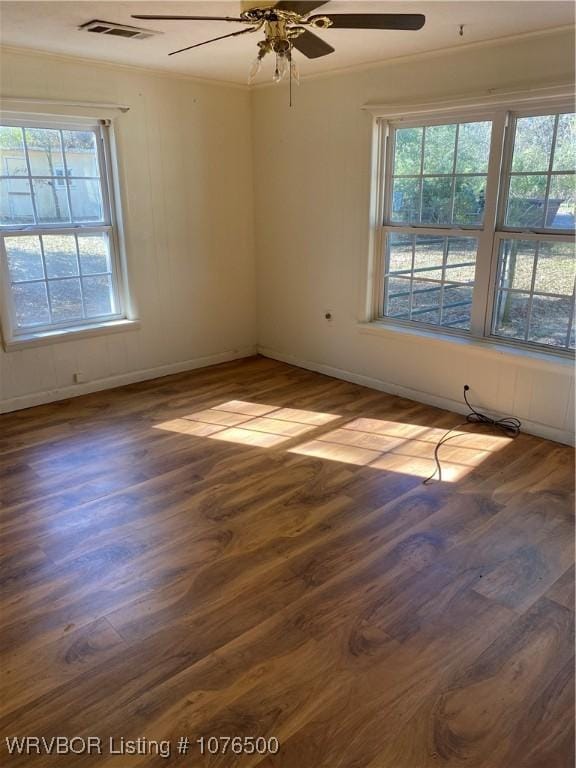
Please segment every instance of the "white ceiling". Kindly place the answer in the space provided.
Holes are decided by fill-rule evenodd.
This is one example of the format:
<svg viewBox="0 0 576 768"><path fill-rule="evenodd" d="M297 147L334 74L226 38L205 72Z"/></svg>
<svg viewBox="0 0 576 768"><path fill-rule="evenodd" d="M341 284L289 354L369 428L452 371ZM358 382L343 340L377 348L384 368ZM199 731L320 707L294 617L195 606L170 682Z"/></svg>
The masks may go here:
<svg viewBox="0 0 576 768"><path fill-rule="evenodd" d="M226 0L175 2L93 2L89 1L43 2L21 0L0 2L0 40L2 44L78 56L231 82L245 83L249 65L257 51L256 43L263 33L225 40L171 57L167 55L170 51L240 29L242 25L220 22L198 22L136 21L130 18L132 13L215 15L238 16L240 1ZM574 24L575 7L572 2L524 0L480 2L474 0L418 2L407 0L399 2L332 0L315 12L409 12L426 14L426 25L421 31L326 30L317 33L336 48L336 53L311 61L298 54L298 63L303 76L384 60L404 55L440 49L517 34ZM78 26L93 19L99 19L154 29L164 34L144 40L130 40L78 31ZM265 81L270 78L269 61L258 79ZM464 37L458 35L459 24L464 24Z"/></svg>

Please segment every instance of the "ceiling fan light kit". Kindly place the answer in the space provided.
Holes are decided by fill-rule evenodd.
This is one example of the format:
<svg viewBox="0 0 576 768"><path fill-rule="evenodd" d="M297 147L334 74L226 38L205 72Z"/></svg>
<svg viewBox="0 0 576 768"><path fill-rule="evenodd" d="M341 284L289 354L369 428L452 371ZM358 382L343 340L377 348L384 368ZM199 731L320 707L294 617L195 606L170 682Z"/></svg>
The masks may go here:
<svg viewBox="0 0 576 768"><path fill-rule="evenodd" d="M334 14L330 13L310 15L313 10L325 4L326 0L316 0L302 1L284 0L271 7L253 7L242 11L239 17L215 17L148 15L133 15L135 19L161 20L220 21L245 24L249 27L174 51L168 55L174 55L223 39L263 31L265 38L258 42L258 52L249 69L248 82L252 82L260 71L263 59L270 53L276 57L273 76L274 83L286 79L299 81L299 72L293 57L294 48L310 60L334 53L334 48L310 30L351 29L390 30L417 30L422 28L426 18L420 14L366 14L358 13Z"/></svg>

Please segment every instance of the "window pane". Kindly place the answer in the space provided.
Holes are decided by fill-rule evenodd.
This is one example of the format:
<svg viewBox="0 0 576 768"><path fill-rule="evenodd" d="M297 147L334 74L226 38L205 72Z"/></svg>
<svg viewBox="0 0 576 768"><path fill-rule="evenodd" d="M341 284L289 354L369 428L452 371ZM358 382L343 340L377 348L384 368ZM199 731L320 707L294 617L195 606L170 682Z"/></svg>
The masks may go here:
<svg viewBox="0 0 576 768"><path fill-rule="evenodd" d="M69 222L70 218L66 190L64 186L58 186L56 179L33 179L32 181L37 214L38 218L38 223L50 223Z"/></svg>
<svg viewBox="0 0 576 768"><path fill-rule="evenodd" d="M471 264L453 265L446 265L445 276L446 282L467 283L473 283L475 278L475 263Z"/></svg>
<svg viewBox="0 0 576 768"><path fill-rule="evenodd" d="M464 238L452 237L448 239L448 250L446 263L445 278L446 282L456 282L473 283L475 275L475 269L477 242L474 238Z"/></svg>
<svg viewBox="0 0 576 768"><path fill-rule="evenodd" d="M552 228L570 230L574 228L575 220L575 202L576 198L575 177L573 174L552 175L550 182L548 205L546 220L546 226Z"/></svg>
<svg viewBox="0 0 576 768"><path fill-rule="evenodd" d="M28 237L14 237L6 238L5 242L10 278L12 282L17 282L42 279L44 278L44 273L39 238L34 236Z"/></svg>
<svg viewBox="0 0 576 768"><path fill-rule="evenodd" d="M425 138L424 142L425 146L424 157L424 174L452 174L453 170L456 133L456 124L449 125L429 126L425 128Z"/></svg>
<svg viewBox="0 0 576 768"><path fill-rule="evenodd" d="M462 226L481 225L483 220L485 203L485 192L486 180L484 176L478 177L456 177L453 219L453 223L458 226Z"/></svg>
<svg viewBox="0 0 576 768"><path fill-rule="evenodd" d="M409 319L410 297L410 279L404 278L389 278L387 282L387 301L385 309L385 315L402 319Z"/></svg>
<svg viewBox="0 0 576 768"><path fill-rule="evenodd" d="M75 238L73 235L66 235L59 234L55 235L42 235L47 274L48 278L55 278L73 276L78 275L78 267Z"/></svg>
<svg viewBox="0 0 576 768"><path fill-rule="evenodd" d="M75 177L79 176L84 177L99 177L99 172L98 159L95 133L91 131L77 131L63 130L64 151L66 158L66 163L69 176Z"/></svg>
<svg viewBox="0 0 576 768"><path fill-rule="evenodd" d="M82 284L87 317L94 317L114 314L113 297L111 279L109 276L82 277Z"/></svg>
<svg viewBox="0 0 576 768"><path fill-rule="evenodd" d="M395 148L394 171L394 175L419 175L421 171L421 156L423 128L406 128L397 130L395 136Z"/></svg>
<svg viewBox="0 0 576 768"><path fill-rule="evenodd" d="M440 323L440 309L433 309L435 310L430 310L414 312L413 313L412 319L422 323L437 325L441 324Z"/></svg>
<svg viewBox="0 0 576 768"><path fill-rule="evenodd" d="M93 235L78 235L78 246L80 258L81 270L83 274L92 274L110 272L111 267L107 233Z"/></svg>
<svg viewBox="0 0 576 768"><path fill-rule="evenodd" d="M401 235L391 234L389 237L389 242L388 265L387 272L393 273L412 269L412 261L413 239L410 235Z"/></svg>
<svg viewBox="0 0 576 768"><path fill-rule="evenodd" d="M0 179L0 224L5 225L11 225L34 224L34 215L30 190L28 179Z"/></svg>
<svg viewBox="0 0 576 768"><path fill-rule="evenodd" d="M417 272L418 277L438 280L442 280L442 269L444 258L444 249L445 237L423 236L417 236L415 239L415 251L414 268Z"/></svg>
<svg viewBox="0 0 576 768"><path fill-rule="evenodd" d="M506 218L506 225L521 228L541 228L544 223L545 201L547 179L546 175L529 175L525 176L511 176L510 187Z"/></svg>
<svg viewBox="0 0 576 768"><path fill-rule="evenodd" d="M0 175L17 176L27 176L28 172L24 150L22 131L21 127L0 126Z"/></svg>
<svg viewBox="0 0 576 768"><path fill-rule="evenodd" d="M95 180L76 179L70 186L70 193L73 217L73 220L79 222L99 222L103 221L103 207L99 181Z"/></svg>
<svg viewBox="0 0 576 768"><path fill-rule="evenodd" d="M529 294L525 293L515 293L505 290L500 293L495 307L494 334L503 337L524 340L526 336L526 332L529 304Z"/></svg>
<svg viewBox="0 0 576 768"><path fill-rule="evenodd" d="M440 284L437 285L414 278L412 288L412 306L411 319L423 321L421 316L424 310L434 309L439 311L441 298L441 289ZM430 320L425 321L430 323Z"/></svg>
<svg viewBox="0 0 576 768"><path fill-rule="evenodd" d="M32 176L56 176L56 168L63 168L63 160L60 133L58 130L39 128L25 128L25 134L31 172Z"/></svg>
<svg viewBox="0 0 576 768"><path fill-rule="evenodd" d="M537 343L550 345L558 347L565 347L566 343L572 298L558 298L538 296L534 296L531 307L528 340Z"/></svg>
<svg viewBox="0 0 576 768"><path fill-rule="evenodd" d="M534 262L537 246L537 241L508 240L510 241L502 241L500 248L500 289L531 290L532 283Z"/></svg>
<svg viewBox="0 0 576 768"><path fill-rule="evenodd" d="M470 330L472 302L472 288L467 286L446 286L443 293L442 326Z"/></svg>
<svg viewBox="0 0 576 768"><path fill-rule="evenodd" d="M407 291L409 295L411 291L411 278L408 276L401 276L397 277L390 277L389 282L389 296L404 295Z"/></svg>
<svg viewBox="0 0 576 768"><path fill-rule="evenodd" d="M461 124L459 129L456 170L457 173L487 173L488 168L491 134L491 121Z"/></svg>
<svg viewBox="0 0 576 768"><path fill-rule="evenodd" d="M421 224L450 224L451 212L452 186L452 177L425 177L423 180L422 201L422 207Z"/></svg>
<svg viewBox="0 0 576 768"><path fill-rule="evenodd" d="M576 267L575 248L573 243L549 242L541 241L539 245L535 284L534 288L536 292L559 294L569 296L573 294L576 274Z"/></svg>
<svg viewBox="0 0 576 768"><path fill-rule="evenodd" d="M553 167L554 171L576 170L576 114L562 114L559 117Z"/></svg>
<svg viewBox="0 0 576 768"><path fill-rule="evenodd" d="M12 287L12 294L15 306L16 314L16 322L18 326L23 328L31 326L47 324L50 320L50 316L45 283L41 283L17 284Z"/></svg>
<svg viewBox="0 0 576 768"><path fill-rule="evenodd" d="M415 223L419 222L420 214L420 179L406 179L398 178L394 180L392 208L392 220L397 223Z"/></svg>
<svg viewBox="0 0 576 768"><path fill-rule="evenodd" d="M80 286L80 280L76 278L53 281L48 282L53 321L58 322L82 318L83 313Z"/></svg>
<svg viewBox="0 0 576 768"><path fill-rule="evenodd" d="M555 118L553 114L543 116L534 116L519 118L516 125L516 129L512 167L512 172L546 172L549 168Z"/></svg>

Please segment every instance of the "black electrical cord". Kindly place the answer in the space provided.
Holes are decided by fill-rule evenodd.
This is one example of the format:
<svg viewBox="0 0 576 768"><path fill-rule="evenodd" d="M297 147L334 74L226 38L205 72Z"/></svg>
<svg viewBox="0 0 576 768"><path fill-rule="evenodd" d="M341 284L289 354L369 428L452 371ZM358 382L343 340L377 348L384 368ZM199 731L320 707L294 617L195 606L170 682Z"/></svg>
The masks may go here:
<svg viewBox="0 0 576 768"><path fill-rule="evenodd" d="M466 420L448 430L440 439L436 445L434 451L434 458L436 467L433 473L422 482L427 485L438 473L438 481L442 482L442 469L439 457L439 450L447 441L461 435L454 435L451 433L462 427L472 424L476 424L492 426L502 431L509 437L514 438L519 434L521 427L521 421L514 417L506 417L499 419L495 419L476 410L470 403L467 396L470 387L465 384L463 394L464 400L470 411L466 416Z"/></svg>

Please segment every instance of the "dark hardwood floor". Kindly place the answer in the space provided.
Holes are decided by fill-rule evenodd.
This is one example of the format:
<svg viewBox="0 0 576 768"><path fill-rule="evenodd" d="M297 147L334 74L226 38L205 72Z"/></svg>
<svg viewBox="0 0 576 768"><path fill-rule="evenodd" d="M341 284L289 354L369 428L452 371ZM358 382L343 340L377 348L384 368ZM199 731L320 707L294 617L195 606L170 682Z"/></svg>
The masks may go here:
<svg viewBox="0 0 576 768"><path fill-rule="evenodd" d="M513 441L487 429L471 429L442 448L444 480L424 486L435 442L460 416L264 359L254 358L0 416L1 661L0 764L7 766L231 766L271 768L573 768L574 612L573 452L570 448L523 434ZM101 736L103 755L8 755L5 736ZM278 754L199 754L198 737L277 736ZM109 754L109 738L171 740L171 756ZM176 741L190 737L189 754L177 754Z"/></svg>

